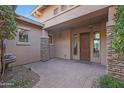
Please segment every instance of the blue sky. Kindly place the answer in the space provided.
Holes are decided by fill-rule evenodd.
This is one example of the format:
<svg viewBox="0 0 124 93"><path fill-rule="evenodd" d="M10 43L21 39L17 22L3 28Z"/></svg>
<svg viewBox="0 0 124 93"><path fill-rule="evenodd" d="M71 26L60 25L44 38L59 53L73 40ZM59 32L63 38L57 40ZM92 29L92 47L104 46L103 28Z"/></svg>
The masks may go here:
<svg viewBox="0 0 124 93"><path fill-rule="evenodd" d="M35 18L30 15L31 11L37 6L35 5L18 5L16 9L16 13L23 16L27 17L33 20L37 20Z"/></svg>

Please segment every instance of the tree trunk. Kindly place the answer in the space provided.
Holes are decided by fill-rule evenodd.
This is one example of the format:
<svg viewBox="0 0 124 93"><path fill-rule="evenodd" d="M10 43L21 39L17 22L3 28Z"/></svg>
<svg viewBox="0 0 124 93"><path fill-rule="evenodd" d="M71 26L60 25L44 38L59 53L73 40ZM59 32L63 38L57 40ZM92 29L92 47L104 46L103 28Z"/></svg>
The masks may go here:
<svg viewBox="0 0 124 93"><path fill-rule="evenodd" d="M4 56L5 50L4 45L4 41L5 40L1 39L1 79L3 82L4 71L5 73L5 67Z"/></svg>

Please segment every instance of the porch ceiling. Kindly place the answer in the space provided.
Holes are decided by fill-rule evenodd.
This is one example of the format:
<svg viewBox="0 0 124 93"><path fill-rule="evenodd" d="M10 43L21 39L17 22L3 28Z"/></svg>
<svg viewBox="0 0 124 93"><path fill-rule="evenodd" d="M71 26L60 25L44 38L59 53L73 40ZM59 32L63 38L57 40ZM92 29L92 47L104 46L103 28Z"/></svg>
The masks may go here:
<svg viewBox="0 0 124 93"><path fill-rule="evenodd" d="M76 18L62 23L60 24L58 24L48 28L45 29L48 31L60 31L60 28L62 30L67 29L71 29L79 27L84 25L88 25L98 22L102 20L107 21L108 17L108 8L105 8L100 10L87 14L87 15Z"/></svg>

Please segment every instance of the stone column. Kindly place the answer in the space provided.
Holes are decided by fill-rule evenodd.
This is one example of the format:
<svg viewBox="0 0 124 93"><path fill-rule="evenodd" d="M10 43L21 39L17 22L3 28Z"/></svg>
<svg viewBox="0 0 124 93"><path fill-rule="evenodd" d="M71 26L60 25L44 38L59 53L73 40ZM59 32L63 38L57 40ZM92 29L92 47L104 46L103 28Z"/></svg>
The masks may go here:
<svg viewBox="0 0 124 93"><path fill-rule="evenodd" d="M106 34L107 40L106 38L107 42L106 40L107 45L106 43L107 47L107 69L108 73L111 72L111 67L114 63L113 62L113 54L115 53L113 48L112 47L112 38L113 40L112 30L114 23L113 25L113 21L109 21L108 23L107 21L106 27L107 31Z"/></svg>
<svg viewBox="0 0 124 93"><path fill-rule="evenodd" d="M114 23L114 22L113 18L114 19L115 10L114 12L115 8L115 6L113 6L109 8L109 12L108 15L109 13L108 17L108 21L106 25L107 33L106 32L107 42L106 40L107 44L107 70L109 74L111 74L118 79L122 80L123 82L124 80L124 64L122 64L121 60L117 61L115 58L115 51L112 47L112 40L114 37L112 33L113 33L113 29L112 31Z"/></svg>
<svg viewBox="0 0 124 93"><path fill-rule="evenodd" d="M113 57L114 53L115 53L113 48L112 47L112 41L113 37L112 30L114 24L114 20L113 20L115 12L114 13L115 8L113 7L109 7L108 16L108 22L106 24L106 32L107 30L106 34L107 40L106 38L107 42L106 40L107 45L106 43L107 47L107 69L108 73L112 74L113 70L113 65L117 65L112 61L114 61Z"/></svg>
<svg viewBox="0 0 124 93"><path fill-rule="evenodd" d="M45 62L46 61L50 59L49 56L49 39L47 31L43 30L42 29L41 40L41 61Z"/></svg>

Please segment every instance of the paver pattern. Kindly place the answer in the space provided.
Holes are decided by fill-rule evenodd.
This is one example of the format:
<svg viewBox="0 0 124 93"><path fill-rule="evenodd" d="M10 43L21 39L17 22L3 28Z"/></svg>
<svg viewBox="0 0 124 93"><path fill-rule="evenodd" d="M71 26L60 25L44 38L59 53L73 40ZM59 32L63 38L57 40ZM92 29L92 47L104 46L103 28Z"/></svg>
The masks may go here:
<svg viewBox="0 0 124 93"><path fill-rule="evenodd" d="M30 67L32 70L40 75L40 81L33 87L38 88L90 88L92 85L93 80L104 74L106 74L106 69L105 67L98 64L91 63L83 61L68 60L60 59L55 58L57 59L52 59L48 61L44 62L38 62L30 64L24 65L28 68Z"/></svg>

